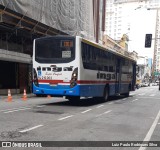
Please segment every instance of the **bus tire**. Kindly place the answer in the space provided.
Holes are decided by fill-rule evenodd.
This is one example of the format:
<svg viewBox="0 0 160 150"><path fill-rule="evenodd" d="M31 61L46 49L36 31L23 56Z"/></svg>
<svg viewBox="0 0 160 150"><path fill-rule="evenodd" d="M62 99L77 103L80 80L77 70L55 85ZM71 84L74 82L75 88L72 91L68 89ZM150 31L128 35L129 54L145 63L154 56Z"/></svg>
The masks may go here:
<svg viewBox="0 0 160 150"><path fill-rule="evenodd" d="M107 102L108 101L109 93L109 89L107 85L104 90L103 99L104 102Z"/></svg>
<svg viewBox="0 0 160 150"><path fill-rule="evenodd" d="M69 97L66 98L71 102L74 102L80 99L80 97L76 96L71 97L73 96Z"/></svg>
<svg viewBox="0 0 160 150"><path fill-rule="evenodd" d="M43 94L36 94L37 97L47 97L47 95Z"/></svg>
<svg viewBox="0 0 160 150"><path fill-rule="evenodd" d="M126 97L129 97L129 92L122 94Z"/></svg>
<svg viewBox="0 0 160 150"><path fill-rule="evenodd" d="M42 97L42 95L40 94L36 94L37 97Z"/></svg>

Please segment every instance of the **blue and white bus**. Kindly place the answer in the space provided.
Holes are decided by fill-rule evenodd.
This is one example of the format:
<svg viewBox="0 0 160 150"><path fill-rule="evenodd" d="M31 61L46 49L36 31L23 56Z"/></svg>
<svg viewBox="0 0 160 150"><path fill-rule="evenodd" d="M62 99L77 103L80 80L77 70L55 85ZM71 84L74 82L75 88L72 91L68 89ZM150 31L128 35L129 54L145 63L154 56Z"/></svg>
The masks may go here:
<svg viewBox="0 0 160 150"><path fill-rule="evenodd" d="M135 60L108 49L101 45L87 40L81 37L77 36L54 36L52 37L47 37L39 38L34 40L33 57L33 93L38 96L42 95L63 96L72 101L80 98L81 97L102 97L106 102L108 97L113 95L122 94L129 97L129 92L135 89L136 79L136 62Z"/></svg>

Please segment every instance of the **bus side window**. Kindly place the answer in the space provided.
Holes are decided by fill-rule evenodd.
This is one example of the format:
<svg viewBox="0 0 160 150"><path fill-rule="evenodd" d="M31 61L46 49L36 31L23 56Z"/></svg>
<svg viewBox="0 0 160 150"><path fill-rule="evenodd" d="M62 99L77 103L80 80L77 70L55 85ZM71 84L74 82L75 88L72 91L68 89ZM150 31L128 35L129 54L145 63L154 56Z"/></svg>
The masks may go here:
<svg viewBox="0 0 160 150"><path fill-rule="evenodd" d="M104 66L104 71L108 71L108 66Z"/></svg>
<svg viewBox="0 0 160 150"><path fill-rule="evenodd" d="M109 72L114 72L113 66L109 66Z"/></svg>

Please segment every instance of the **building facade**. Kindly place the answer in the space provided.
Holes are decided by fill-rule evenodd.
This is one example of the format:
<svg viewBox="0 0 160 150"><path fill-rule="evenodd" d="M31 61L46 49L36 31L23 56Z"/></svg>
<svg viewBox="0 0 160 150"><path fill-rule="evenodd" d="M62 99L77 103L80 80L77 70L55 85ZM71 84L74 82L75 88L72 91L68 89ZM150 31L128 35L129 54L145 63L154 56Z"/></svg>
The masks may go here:
<svg viewBox="0 0 160 150"><path fill-rule="evenodd" d="M109 35L111 38L118 41L122 38L123 34L128 34L128 36L130 32L132 27L131 25L131 21L130 16L136 12L136 10L140 9L153 10L157 10L157 15L155 19L156 20L155 37L155 39L153 33L153 38L154 38L152 41L153 48L151 49L154 49L153 60L152 75L155 76L153 75L159 76L160 74L160 1L158 0L114 0L107 0L106 5L106 19L105 34Z"/></svg>
<svg viewBox="0 0 160 150"><path fill-rule="evenodd" d="M137 8L142 5L147 5L147 0L112 0L107 0L106 5L106 21L105 30L105 34L109 35L112 39L116 40L120 40L123 35L124 34L128 34L130 31L131 20L130 19L130 15L132 15Z"/></svg>
<svg viewBox="0 0 160 150"><path fill-rule="evenodd" d="M94 5L93 0L44 0L30 0L26 1L22 0L13 0L15 1L7 0L1 0L0 3L0 64L1 70L0 79L1 77L0 86L0 94L7 94L8 89L11 89L11 93L18 93L23 92L24 88L27 89L27 93L32 91L32 65L33 43L33 39L45 36L60 35L78 35L86 38L90 40L95 40L95 29L94 25L96 18L93 13L94 11Z"/></svg>
<svg viewBox="0 0 160 150"><path fill-rule="evenodd" d="M154 50L153 63L153 67L152 71L153 75L154 76L156 77L160 75L160 8L158 9L157 10L156 23L155 34L155 38L154 42L155 40L154 46Z"/></svg>

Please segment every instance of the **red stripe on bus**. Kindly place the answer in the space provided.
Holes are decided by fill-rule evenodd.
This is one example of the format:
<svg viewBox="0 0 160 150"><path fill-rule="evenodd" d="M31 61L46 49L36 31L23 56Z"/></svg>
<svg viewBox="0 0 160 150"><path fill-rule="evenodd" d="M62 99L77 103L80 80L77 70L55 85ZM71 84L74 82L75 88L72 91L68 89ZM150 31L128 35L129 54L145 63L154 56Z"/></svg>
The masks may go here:
<svg viewBox="0 0 160 150"><path fill-rule="evenodd" d="M63 80L38 80L38 82L43 83L49 83L53 84L64 83L71 83L69 82L63 82Z"/></svg>
<svg viewBox="0 0 160 150"><path fill-rule="evenodd" d="M114 83L119 83L116 81L100 81L86 80L78 80L77 83L80 84L99 84ZM57 84L60 83L71 83L69 82L65 82L62 80L38 80L38 82L43 83ZM121 81L121 83L130 83L130 81Z"/></svg>

